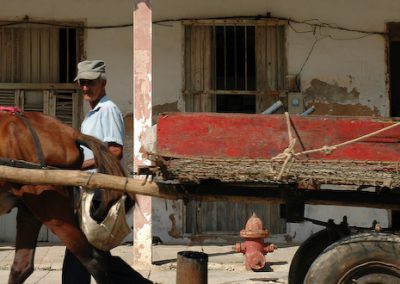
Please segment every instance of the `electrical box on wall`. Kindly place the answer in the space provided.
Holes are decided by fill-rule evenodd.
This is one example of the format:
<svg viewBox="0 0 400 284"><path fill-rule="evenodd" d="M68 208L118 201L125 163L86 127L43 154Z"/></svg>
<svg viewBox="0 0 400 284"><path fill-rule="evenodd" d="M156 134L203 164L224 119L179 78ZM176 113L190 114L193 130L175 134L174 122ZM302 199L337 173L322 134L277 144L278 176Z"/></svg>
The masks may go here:
<svg viewBox="0 0 400 284"><path fill-rule="evenodd" d="M304 105L303 94L300 92L289 92L288 95L288 112L291 114L302 114L304 111Z"/></svg>

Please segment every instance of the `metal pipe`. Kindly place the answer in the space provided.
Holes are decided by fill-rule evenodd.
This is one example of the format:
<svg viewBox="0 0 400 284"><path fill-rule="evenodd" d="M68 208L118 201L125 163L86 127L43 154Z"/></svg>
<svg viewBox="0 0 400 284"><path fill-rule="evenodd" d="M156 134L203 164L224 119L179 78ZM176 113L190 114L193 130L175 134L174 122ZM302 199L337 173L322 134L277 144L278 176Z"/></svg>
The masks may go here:
<svg viewBox="0 0 400 284"><path fill-rule="evenodd" d="M282 101L279 100L277 101L267 109L266 110L261 113L263 114L272 114L278 110L279 108L283 106L283 105Z"/></svg>
<svg viewBox="0 0 400 284"><path fill-rule="evenodd" d="M177 253L177 265L176 280L176 284L185 284L189 283L194 284L208 284L208 255L202 252L190 251L182 251Z"/></svg>
<svg viewBox="0 0 400 284"><path fill-rule="evenodd" d="M315 111L315 107L313 106L311 106L311 107L304 111L301 115L301 116L305 116L310 114L314 112Z"/></svg>

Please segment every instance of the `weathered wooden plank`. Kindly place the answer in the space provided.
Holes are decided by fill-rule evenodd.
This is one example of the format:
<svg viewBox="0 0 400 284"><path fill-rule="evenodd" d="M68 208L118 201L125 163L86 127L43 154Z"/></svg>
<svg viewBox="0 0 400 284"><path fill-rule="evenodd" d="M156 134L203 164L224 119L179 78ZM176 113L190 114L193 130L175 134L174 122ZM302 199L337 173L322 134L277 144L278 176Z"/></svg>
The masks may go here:
<svg viewBox="0 0 400 284"><path fill-rule="evenodd" d="M285 115L257 115L235 114L197 113L169 113L158 117L156 155L171 157L182 157L197 158L201 157L220 158L259 158L270 159L281 153L289 146L288 131ZM396 123L396 121L366 117L301 116L294 115L290 117L293 136L297 141L294 147L294 152L300 152L339 144L374 132ZM333 150L330 154L326 154L322 151L297 157L301 159L310 159L392 161L400 161L400 127L396 127L371 137Z"/></svg>
<svg viewBox="0 0 400 284"><path fill-rule="evenodd" d="M45 89L52 90L58 89L63 90L79 90L79 86L75 83L0 83L0 90L20 89L33 90L41 90Z"/></svg>
<svg viewBox="0 0 400 284"><path fill-rule="evenodd" d="M400 188L400 162L387 163L379 162L361 162L322 160L294 160L287 164L282 160L273 161L257 159L249 160L196 159L181 159L168 160L161 168L164 178L170 180L177 180L181 183L199 183L210 180L218 180L225 183L250 183L279 184L296 184L297 188L315 189L322 185L332 184L337 185L370 186L392 188Z"/></svg>
<svg viewBox="0 0 400 284"><path fill-rule="evenodd" d="M185 20L182 22L186 25L206 25L204 26L210 25L214 26L215 25L222 25L226 26L233 25L263 25L261 26L269 25L273 26L280 25L286 25L288 22L288 20L273 18L263 18L265 19L260 19L256 20L252 19L209 19L187 20Z"/></svg>

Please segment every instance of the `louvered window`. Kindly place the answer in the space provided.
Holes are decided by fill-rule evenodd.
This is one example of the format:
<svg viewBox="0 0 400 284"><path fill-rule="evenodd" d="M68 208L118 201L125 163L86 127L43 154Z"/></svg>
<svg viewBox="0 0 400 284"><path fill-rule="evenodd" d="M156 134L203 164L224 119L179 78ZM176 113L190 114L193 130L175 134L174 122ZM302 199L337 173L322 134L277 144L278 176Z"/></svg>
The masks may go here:
<svg viewBox="0 0 400 284"><path fill-rule="evenodd" d="M64 122L79 128L81 112L81 99L79 95L79 89L73 81L76 71L76 66L81 53L82 40L81 29L60 27L60 25L38 25L30 24L8 25L4 23L0 27L0 105L17 106L26 111L38 111L55 116Z"/></svg>

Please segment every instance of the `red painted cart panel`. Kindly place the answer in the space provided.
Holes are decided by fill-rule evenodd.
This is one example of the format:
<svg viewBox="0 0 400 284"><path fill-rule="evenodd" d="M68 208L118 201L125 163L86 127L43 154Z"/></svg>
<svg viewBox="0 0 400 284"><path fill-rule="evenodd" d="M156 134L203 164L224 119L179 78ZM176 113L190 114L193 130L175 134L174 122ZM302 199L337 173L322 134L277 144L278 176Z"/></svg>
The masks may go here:
<svg viewBox="0 0 400 284"><path fill-rule="evenodd" d="M269 159L283 152L288 147L289 139L286 119L284 115L239 114L195 113L168 113L160 116L158 120L157 131L156 151L158 155L170 157L238 158ZM388 119L365 117L306 116L290 115L293 137L297 139L294 152L299 152L342 143L382 129L397 122ZM384 161L400 161L400 126L399 126L358 142L334 150L331 154L327 155L321 152L310 154L302 158L317 159L359 160Z"/></svg>

